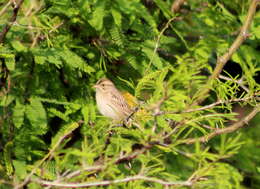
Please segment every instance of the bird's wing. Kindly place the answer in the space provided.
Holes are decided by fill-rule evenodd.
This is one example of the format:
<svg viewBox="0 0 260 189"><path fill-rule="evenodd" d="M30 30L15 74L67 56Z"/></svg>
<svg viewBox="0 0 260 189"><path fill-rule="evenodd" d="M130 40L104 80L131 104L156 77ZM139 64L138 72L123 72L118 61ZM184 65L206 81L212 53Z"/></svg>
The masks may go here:
<svg viewBox="0 0 260 189"><path fill-rule="evenodd" d="M117 93L113 94L115 93L110 93L111 97L112 104L114 104L116 109L116 107L119 107L120 108L119 112L123 112L123 114L127 116L131 114L132 112L131 108L130 107L127 103L123 96L122 95L118 90Z"/></svg>

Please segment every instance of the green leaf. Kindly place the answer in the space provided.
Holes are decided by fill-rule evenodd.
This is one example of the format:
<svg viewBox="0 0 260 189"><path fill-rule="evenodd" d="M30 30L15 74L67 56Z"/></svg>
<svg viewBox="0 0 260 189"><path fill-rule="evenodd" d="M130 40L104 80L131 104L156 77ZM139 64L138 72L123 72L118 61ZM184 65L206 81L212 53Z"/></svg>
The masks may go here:
<svg viewBox="0 0 260 189"><path fill-rule="evenodd" d="M56 135L52 138L51 147L52 148L58 147L56 146L59 144L60 140L64 139L65 137L77 128L79 127L79 124L76 122L72 122L74 123L70 123L62 126L62 127Z"/></svg>
<svg viewBox="0 0 260 189"><path fill-rule="evenodd" d="M26 165L25 161L22 161L14 160L13 163L15 169L15 173L19 178L20 179L24 179L27 175L26 169Z"/></svg>
<svg viewBox="0 0 260 189"><path fill-rule="evenodd" d="M21 42L17 40L13 40L12 42L11 40L11 44L14 49L19 52L26 52L27 50L27 49Z"/></svg>
<svg viewBox="0 0 260 189"><path fill-rule="evenodd" d="M85 105L81 110L82 116L83 114L84 122L87 123L89 122L89 115L90 111L88 106Z"/></svg>
<svg viewBox="0 0 260 189"><path fill-rule="evenodd" d="M89 24L94 28L99 31L102 29L103 25L103 21L105 14L106 9L105 11L105 9L106 1L97 1L97 3L94 10L92 14L92 18L88 20Z"/></svg>
<svg viewBox="0 0 260 189"><path fill-rule="evenodd" d="M57 100L58 99L54 99L44 98L38 97L36 98L42 102L44 102L52 104L63 105L73 105L73 103L65 101Z"/></svg>
<svg viewBox="0 0 260 189"><path fill-rule="evenodd" d="M24 119L25 107L23 104L21 104L19 100L16 100L16 104L13 111L13 120L15 127L19 129L23 123Z"/></svg>
<svg viewBox="0 0 260 189"><path fill-rule="evenodd" d="M61 59L59 55L60 49L51 48L45 49L38 48L34 48L30 50L33 53L35 62L38 64L50 63L54 64L59 68L61 67L62 63Z"/></svg>
<svg viewBox="0 0 260 189"><path fill-rule="evenodd" d="M8 69L8 70L12 71L15 70L15 56L9 58L5 58L5 63Z"/></svg>
<svg viewBox="0 0 260 189"><path fill-rule="evenodd" d="M16 97L10 94L8 94L4 96L0 99L1 101L0 102L0 106L6 107L9 106L14 100L15 98Z"/></svg>
<svg viewBox="0 0 260 189"><path fill-rule="evenodd" d="M156 4L161 10L166 18L169 19L172 17L172 12L170 11L170 7L171 6L167 5L167 3L161 0L154 0L154 1Z"/></svg>
<svg viewBox="0 0 260 189"><path fill-rule="evenodd" d="M157 77L160 76L160 75L162 71L154 71L156 72L152 72L146 75L141 79L139 81L136 87L135 92L135 96L137 97L141 97L142 90L147 89L154 89L155 86L154 83Z"/></svg>
<svg viewBox="0 0 260 189"><path fill-rule="evenodd" d="M115 24L120 27L122 22L122 16L120 12L116 9L112 9L111 11Z"/></svg>
<svg viewBox="0 0 260 189"><path fill-rule="evenodd" d="M160 57L158 55L156 51L155 51L157 47L156 46L156 42L154 41L149 40L145 42L142 50L146 55L147 57L154 66L159 69L163 68L163 64Z"/></svg>
<svg viewBox="0 0 260 189"><path fill-rule="evenodd" d="M76 68L81 70L87 73L91 73L95 71L91 66L87 65L87 63L79 56L75 53L71 51L68 49L58 50L57 54L59 54L61 59L68 65L73 68Z"/></svg>
<svg viewBox="0 0 260 189"><path fill-rule="evenodd" d="M112 25L110 29L109 28L109 32L113 41L114 41L114 43L120 47L124 46L123 45L123 39L121 33L116 25Z"/></svg>
<svg viewBox="0 0 260 189"><path fill-rule="evenodd" d="M15 54L11 53L13 52L8 49L9 48L3 47L0 45L0 58L4 58L5 60L5 64L8 69L8 70L13 71L15 68Z"/></svg>
<svg viewBox="0 0 260 189"><path fill-rule="evenodd" d="M4 153L4 159L5 167L7 175L11 176L11 175L13 172L14 171L13 168L11 155L13 146L13 142L8 142L4 147L3 155Z"/></svg>
<svg viewBox="0 0 260 189"><path fill-rule="evenodd" d="M60 111L56 110L58 109L52 108L48 108L48 112L49 112L55 116L56 116L63 120L67 122L68 120L69 122L69 117L64 113Z"/></svg>
<svg viewBox="0 0 260 189"><path fill-rule="evenodd" d="M41 65L45 63L46 60L47 62L47 58L44 56L34 56L34 59L37 64L41 64Z"/></svg>
<svg viewBox="0 0 260 189"><path fill-rule="evenodd" d="M45 110L40 100L34 97L30 98L30 104L28 105L26 105L26 113L25 111L26 116L30 122L32 126L33 130L35 134L39 134L40 135L46 133L47 129L47 118Z"/></svg>

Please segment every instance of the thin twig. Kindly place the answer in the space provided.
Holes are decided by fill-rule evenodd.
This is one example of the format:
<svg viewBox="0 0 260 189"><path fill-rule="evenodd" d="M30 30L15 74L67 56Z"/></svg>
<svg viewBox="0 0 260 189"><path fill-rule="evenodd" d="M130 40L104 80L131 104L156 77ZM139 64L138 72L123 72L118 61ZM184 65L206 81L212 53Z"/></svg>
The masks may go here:
<svg viewBox="0 0 260 189"><path fill-rule="evenodd" d="M49 34L55 31L64 24L64 21L61 22L56 25L48 32Z"/></svg>
<svg viewBox="0 0 260 189"><path fill-rule="evenodd" d="M121 156L117 159L115 161L116 164L118 164L122 162L129 161L135 158L139 155L142 154L152 147L154 145L150 145L148 146L144 146L140 149L134 151L125 155Z"/></svg>
<svg viewBox="0 0 260 189"><path fill-rule="evenodd" d="M200 142L204 143L208 141L212 138L219 135L226 133L230 133L235 131L241 128L249 122L260 110L260 104L258 104L249 114L242 119L228 127L221 129L216 129L214 132L210 133L207 135L197 138L190 138L183 140L178 143L182 144L181 143L191 144L196 142Z"/></svg>
<svg viewBox="0 0 260 189"><path fill-rule="evenodd" d="M251 0L251 3L249 7L246 19L241 29L239 34L233 43L224 55L218 58L216 67L215 68L212 74L208 80L206 85L205 86L202 90L198 92L198 96L197 100L191 105L196 105L200 103L206 99L210 90L210 86L212 85L212 81L219 77L220 73L222 72L223 68L228 61L232 56L238 49L241 45L249 36L248 31L253 20L259 0Z"/></svg>
<svg viewBox="0 0 260 189"><path fill-rule="evenodd" d="M9 21L3 29L3 30L0 34L0 44L4 42L5 37L8 32L13 24L14 23L15 23L18 13L19 10L24 0L20 0L17 4L16 3L14 9L13 7L13 12L12 16Z"/></svg>
<svg viewBox="0 0 260 189"><path fill-rule="evenodd" d="M93 166L85 167L82 169L72 172L69 173L69 170L66 171L60 176L57 177L59 178L52 182L56 182L55 183L63 181L67 179L70 179L79 175L83 172L87 172L90 171L88 172L95 171L102 171L100 170L104 169L105 166L97 165L99 166ZM47 188L45 189L52 188L52 186L50 185L44 188Z"/></svg>
<svg viewBox="0 0 260 189"><path fill-rule="evenodd" d="M24 28L26 28L32 30L42 30L47 28L34 26L23 24L21 24L16 21L14 22L6 22L6 24L11 24L13 26ZM4 25L5 24L1 24L0 22L0 25ZM0 20L1 23L3 20Z"/></svg>
<svg viewBox="0 0 260 189"><path fill-rule="evenodd" d="M98 186L104 186L116 184L120 183L129 182L133 181L140 180L151 182L158 183L165 186L178 186L176 185L183 186L190 186L194 183L191 181L165 181L157 178L144 176L140 175L135 175L137 176L127 177L122 179L110 180L98 181L94 182L76 183L68 183L54 182L43 180L37 179L33 180L38 183L43 185L59 187L68 188L80 188Z"/></svg>
<svg viewBox="0 0 260 189"><path fill-rule="evenodd" d="M171 22L176 18L174 17L168 20L168 21L163 28L159 34L157 38L155 46L152 57L150 58L150 62L149 62L147 67L145 71L145 75L147 73L153 61L155 55L159 47L159 45L161 37L165 31L169 26Z"/></svg>
<svg viewBox="0 0 260 189"><path fill-rule="evenodd" d="M35 47L35 46L37 43L38 39L40 35L40 32L38 31L35 36L34 38L33 36L33 41L30 47L31 48Z"/></svg>
<svg viewBox="0 0 260 189"><path fill-rule="evenodd" d="M7 8L11 5L12 1L13 0L9 0L9 2L4 6L0 12L0 17L6 12Z"/></svg>
<svg viewBox="0 0 260 189"><path fill-rule="evenodd" d="M79 175L83 172L92 171L99 171L103 169L104 169L105 166L99 165L95 166L85 167L83 169L72 172L68 174L63 178L65 179L69 179Z"/></svg>
<svg viewBox="0 0 260 189"><path fill-rule="evenodd" d="M172 131L163 136L164 139L167 139L168 138L177 132L179 128L186 124L192 123L197 121L200 120L206 119L212 117L225 117L225 114L217 113L213 114L209 114L194 118L194 119L189 120L185 120L181 122L178 123Z"/></svg>
<svg viewBox="0 0 260 189"><path fill-rule="evenodd" d="M244 102L255 98L255 96L248 96L250 97L240 98L233 99L227 100L219 100L216 102L202 107L193 109L189 109L182 112L187 113L198 111L206 110L214 107L221 104L225 104L235 102Z"/></svg>
<svg viewBox="0 0 260 189"><path fill-rule="evenodd" d="M214 128L208 125L202 124L198 125L200 126L207 129L212 130L216 130L216 128Z"/></svg>
<svg viewBox="0 0 260 189"><path fill-rule="evenodd" d="M238 98L226 100L219 100L211 104L203 106L204 107L196 108L192 108L181 111L183 112L175 111L160 111L155 115L172 114L187 113L199 111L210 109L221 104L224 104L238 102L245 102L249 100L255 100L259 101L260 99L259 95L260 95L259 91L258 93L256 93L251 96L242 98Z"/></svg>
<svg viewBox="0 0 260 189"><path fill-rule="evenodd" d="M243 84L243 77L240 77L242 78L238 80L234 79L221 75L218 76L220 77L218 78L223 79L227 81L232 81L236 83L248 93L249 93L249 89L244 85Z"/></svg>
<svg viewBox="0 0 260 189"><path fill-rule="evenodd" d="M41 36L39 30L36 35L33 39L33 41L30 48L33 48L37 43L40 38L42 40L47 37L43 37ZM63 20L62 22L54 26L48 33L49 34L50 34L55 31L64 24Z"/></svg>

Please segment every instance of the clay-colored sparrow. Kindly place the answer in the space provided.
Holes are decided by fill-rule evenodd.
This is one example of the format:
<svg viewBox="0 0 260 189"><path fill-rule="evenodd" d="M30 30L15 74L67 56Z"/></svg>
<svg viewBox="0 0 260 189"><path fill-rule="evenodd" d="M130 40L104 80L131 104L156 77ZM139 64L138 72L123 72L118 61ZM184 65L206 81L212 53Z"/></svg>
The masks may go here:
<svg viewBox="0 0 260 189"><path fill-rule="evenodd" d="M96 100L98 108L101 114L114 120L121 121L125 119L129 116L130 116L133 111L128 104L126 100L122 94L121 93L110 80L106 78L102 78L92 87L96 88Z"/></svg>

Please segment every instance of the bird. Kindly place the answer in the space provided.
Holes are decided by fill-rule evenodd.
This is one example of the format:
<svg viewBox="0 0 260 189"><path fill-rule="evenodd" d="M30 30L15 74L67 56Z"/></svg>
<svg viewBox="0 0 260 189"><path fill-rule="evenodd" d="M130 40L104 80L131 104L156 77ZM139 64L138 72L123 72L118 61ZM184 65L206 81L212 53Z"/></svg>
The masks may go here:
<svg viewBox="0 0 260 189"><path fill-rule="evenodd" d="M93 86L96 90L96 93L95 98L96 96L96 101L99 112L106 117L112 118L112 120L118 121L122 121L129 118L133 112L133 109L130 107L122 93L118 90L112 81L106 78L102 78L97 81L97 83Z"/></svg>

